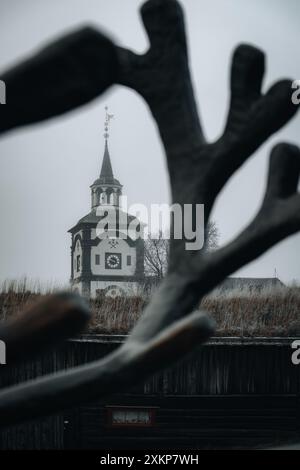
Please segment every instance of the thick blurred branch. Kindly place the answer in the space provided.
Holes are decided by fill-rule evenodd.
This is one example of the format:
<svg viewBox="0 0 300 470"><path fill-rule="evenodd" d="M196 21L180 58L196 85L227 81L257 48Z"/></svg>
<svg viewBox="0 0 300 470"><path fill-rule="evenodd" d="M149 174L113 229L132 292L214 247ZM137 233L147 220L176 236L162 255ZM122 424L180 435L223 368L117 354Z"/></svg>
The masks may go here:
<svg viewBox="0 0 300 470"><path fill-rule="evenodd" d="M118 66L115 46L112 42L98 31L87 27L66 35L44 48L39 52L0 76L6 84L7 92L7 105L0 107L0 133L7 131L16 127L36 123L60 115L87 103L99 96L110 86L116 82Z"/></svg>
<svg viewBox="0 0 300 470"><path fill-rule="evenodd" d="M156 372L159 363L161 368L166 367L171 363L181 358L190 351L192 345L198 345L210 337L214 329L214 323L204 314L200 312L195 312L174 326L162 331L152 340L144 344L131 340L103 359L73 369L44 377L37 380L6 389L0 395L0 410L1 414L0 421L1 425L13 424L55 412L59 410L77 405L82 402L109 395L120 391L132 384L143 381L150 374Z"/></svg>
<svg viewBox="0 0 300 470"><path fill-rule="evenodd" d="M0 327L0 339L5 342L7 353L7 361L8 367L14 362L26 359L35 356L69 338L79 333L86 325L91 318L91 314L88 306L82 298L74 294L68 293L61 293L55 295L49 296L42 300L37 302L15 318Z"/></svg>

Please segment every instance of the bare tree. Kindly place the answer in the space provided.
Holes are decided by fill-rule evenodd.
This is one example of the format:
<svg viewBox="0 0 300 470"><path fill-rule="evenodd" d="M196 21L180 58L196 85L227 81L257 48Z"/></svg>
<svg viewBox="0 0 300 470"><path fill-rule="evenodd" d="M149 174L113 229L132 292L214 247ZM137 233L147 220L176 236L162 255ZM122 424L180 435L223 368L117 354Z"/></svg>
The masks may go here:
<svg viewBox="0 0 300 470"><path fill-rule="evenodd" d="M162 279L165 275L167 271L168 266L169 250L170 246L169 239L165 237L161 230L158 234L149 234L147 238L144 242L144 260L145 272L146 276L152 276L158 279Z"/></svg>
<svg viewBox="0 0 300 470"><path fill-rule="evenodd" d="M142 56L117 45L94 28L84 28L57 41L35 56L2 75L9 91L9 105L0 107L0 132L60 115L101 95L111 85L120 84L134 90L142 96L149 107L156 122L165 149L173 204L204 204L207 224L216 199L228 180L267 139L281 128L295 115L297 108L291 101L291 80L280 80L264 93L261 91L264 72L264 54L253 46L241 45L235 49L232 60L230 88L231 96L225 128L215 142L207 142L200 121L190 76L183 12L177 0L149 0L142 7L142 19L149 37L150 49ZM226 277L261 255L278 242L300 230L300 195L297 191L300 171L300 151L297 146L280 142L272 149L264 200L256 216L234 240L218 250L193 252L187 251L183 240L171 240L168 271L131 334L121 346L105 357L91 363L4 389L0 394L0 421L2 425L28 420L121 391L180 359L213 334L215 325L210 316L204 311L195 310L201 299ZM38 325L31 341L39 341Z"/></svg>
<svg viewBox="0 0 300 470"><path fill-rule="evenodd" d="M150 233L144 243L144 248L145 272L146 276L152 276L159 280L163 278L167 273L169 261L170 241L160 230L159 233L152 235ZM205 244L203 249L206 251L211 251L217 249L219 238L219 231L215 221L209 221L205 233Z"/></svg>
<svg viewBox="0 0 300 470"><path fill-rule="evenodd" d="M217 249L218 248L220 233L219 235L219 230L215 221L209 221L207 224L205 237L205 241L204 250L207 251L212 251Z"/></svg>

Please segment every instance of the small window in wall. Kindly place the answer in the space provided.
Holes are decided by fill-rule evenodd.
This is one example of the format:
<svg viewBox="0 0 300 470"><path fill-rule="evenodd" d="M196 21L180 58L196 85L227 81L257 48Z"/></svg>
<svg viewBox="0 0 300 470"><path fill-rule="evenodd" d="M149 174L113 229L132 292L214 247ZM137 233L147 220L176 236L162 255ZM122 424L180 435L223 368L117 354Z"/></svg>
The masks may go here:
<svg viewBox="0 0 300 470"><path fill-rule="evenodd" d="M100 256L101 255L97 254L95 256L95 263L96 265L100 265Z"/></svg>
<svg viewBox="0 0 300 470"><path fill-rule="evenodd" d="M76 260L76 269L78 273L80 270L80 263L81 265L80 260L81 262L80 258L80 255L77 255Z"/></svg>
<svg viewBox="0 0 300 470"><path fill-rule="evenodd" d="M127 266L131 266L131 256L129 255L127 255Z"/></svg>
<svg viewBox="0 0 300 470"><path fill-rule="evenodd" d="M131 406L107 406L107 423L109 427L151 427L155 425L156 419L156 408L147 408Z"/></svg>

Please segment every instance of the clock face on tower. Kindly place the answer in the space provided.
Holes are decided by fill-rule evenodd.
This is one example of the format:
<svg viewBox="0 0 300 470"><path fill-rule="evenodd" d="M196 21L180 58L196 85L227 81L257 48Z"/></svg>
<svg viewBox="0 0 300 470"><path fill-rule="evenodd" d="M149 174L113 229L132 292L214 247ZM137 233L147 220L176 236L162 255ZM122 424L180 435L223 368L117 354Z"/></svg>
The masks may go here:
<svg viewBox="0 0 300 470"><path fill-rule="evenodd" d="M108 269L121 269L121 254L119 253L106 253L105 256L105 268Z"/></svg>

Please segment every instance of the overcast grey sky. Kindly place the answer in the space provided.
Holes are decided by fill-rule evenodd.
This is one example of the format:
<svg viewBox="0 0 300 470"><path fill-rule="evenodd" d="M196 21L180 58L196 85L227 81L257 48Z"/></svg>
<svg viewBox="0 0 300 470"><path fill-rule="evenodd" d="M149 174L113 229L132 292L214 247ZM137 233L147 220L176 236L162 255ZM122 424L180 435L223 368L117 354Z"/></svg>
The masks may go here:
<svg viewBox="0 0 300 470"><path fill-rule="evenodd" d="M70 271L70 236L66 231L90 210L90 185L98 176L103 152L103 131L104 107L107 103L115 116L111 130L110 149L115 176L121 181L130 203L160 203L169 201L168 183L163 152L154 123L143 100L135 93L120 87L116 87L91 104L56 120L8 134L0 139L0 206L1 222L0 245L0 282L7 278L17 279L25 275L29 278L62 283L68 282ZM190 52L191 68L203 126L209 139L217 138L223 126L228 102L229 63L233 48L240 42L247 42L262 48L267 54L267 72L264 85L265 90L274 80L284 77L300 79L299 29L300 5L299 0L184 0ZM138 12L141 0L0 0L0 71L4 69L45 42L70 28L90 23L109 33L121 44L142 52L147 48L147 41ZM249 220L258 208L263 194L269 152L273 144L283 140L300 144L300 113L296 118L264 145L232 179L219 197L213 216L220 230L222 244L231 239ZM238 273L244 276L273 276L275 267L282 281L300 280L300 265L299 260L300 234L288 239Z"/></svg>

